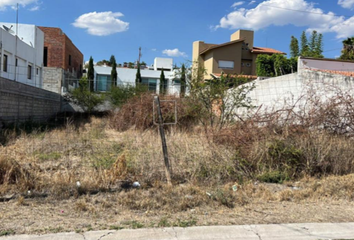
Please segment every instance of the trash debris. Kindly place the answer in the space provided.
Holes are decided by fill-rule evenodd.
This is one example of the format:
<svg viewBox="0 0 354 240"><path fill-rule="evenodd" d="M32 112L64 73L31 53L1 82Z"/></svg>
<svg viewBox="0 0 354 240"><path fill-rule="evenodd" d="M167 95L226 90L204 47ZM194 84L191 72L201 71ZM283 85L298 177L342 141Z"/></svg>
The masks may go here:
<svg viewBox="0 0 354 240"><path fill-rule="evenodd" d="M77 180L76 185L79 189L81 186L81 185L80 181L78 181Z"/></svg>
<svg viewBox="0 0 354 240"><path fill-rule="evenodd" d="M134 188L140 188L140 186L141 186L139 182L137 182L137 181L133 183L132 186Z"/></svg>
<svg viewBox="0 0 354 240"><path fill-rule="evenodd" d="M210 197L212 196L212 194L208 192L205 193Z"/></svg>
<svg viewBox="0 0 354 240"><path fill-rule="evenodd" d="M238 186L237 185L234 185L233 184L232 189L235 193L238 189Z"/></svg>

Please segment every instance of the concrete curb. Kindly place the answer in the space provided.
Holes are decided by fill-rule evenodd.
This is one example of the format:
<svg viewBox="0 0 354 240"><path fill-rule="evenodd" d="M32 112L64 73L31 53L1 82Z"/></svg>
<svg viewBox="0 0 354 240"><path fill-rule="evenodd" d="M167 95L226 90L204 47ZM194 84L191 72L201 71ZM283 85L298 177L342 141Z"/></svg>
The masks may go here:
<svg viewBox="0 0 354 240"><path fill-rule="evenodd" d="M158 240L198 240L202 239L207 240L221 240L225 239L246 240L296 240L294 239L309 240L340 239L354 239L354 223L305 223L303 224L285 224L263 225L222 226L193 227L189 228L170 228L148 229L137 229L139 230L126 229L118 231L97 231L82 233L63 233L43 235L21 235L5 237L0 237L1 240L67 240L118 240L122 239L141 240L149 240L153 239Z"/></svg>

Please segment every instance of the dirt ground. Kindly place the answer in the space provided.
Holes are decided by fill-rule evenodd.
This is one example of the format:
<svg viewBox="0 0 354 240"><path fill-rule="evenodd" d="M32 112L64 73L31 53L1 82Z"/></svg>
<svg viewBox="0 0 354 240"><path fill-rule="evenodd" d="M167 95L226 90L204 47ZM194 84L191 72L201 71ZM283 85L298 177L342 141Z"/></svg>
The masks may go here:
<svg viewBox="0 0 354 240"><path fill-rule="evenodd" d="M316 222L354 222L354 202L345 201L293 202L289 201L279 202L265 202L251 203L244 206L238 206L231 208L221 206L217 208L205 207L199 207L171 214L164 210L156 210L146 211L125 209L116 203L120 193L103 193L92 196L83 196L66 200L32 199L17 199L0 203L0 235L19 234L38 234L71 231L80 232L84 231L112 229L157 227L180 226L184 227L193 226L255 224L293 223Z"/></svg>
<svg viewBox="0 0 354 240"><path fill-rule="evenodd" d="M173 187L166 186L159 135L153 131L140 132L136 131L120 132L107 128L102 120L93 119L91 123L77 129L70 125L62 129L15 136L5 145L0 147L0 176L3 182L0 186L0 236L19 234L39 234L72 231L78 232L109 229L167 227L176 226L181 227L219 225L294 223L315 222L354 222L354 174L344 175L327 175L320 178L306 177L297 181L280 184L261 183L254 179L237 182L228 171L233 164L234 151L223 146L212 144L204 137L195 133L173 132L168 134L169 155L172 163L175 179ZM122 180L137 181L141 182L141 189L123 188ZM82 187L77 187L78 181Z"/></svg>

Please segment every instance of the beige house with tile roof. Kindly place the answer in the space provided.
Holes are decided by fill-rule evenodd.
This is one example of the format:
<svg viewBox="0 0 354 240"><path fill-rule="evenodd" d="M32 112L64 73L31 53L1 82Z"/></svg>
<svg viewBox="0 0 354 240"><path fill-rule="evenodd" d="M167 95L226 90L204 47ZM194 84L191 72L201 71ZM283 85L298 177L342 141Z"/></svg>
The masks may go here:
<svg viewBox="0 0 354 240"><path fill-rule="evenodd" d="M230 42L219 44L211 44L200 41L195 41L193 44L193 68L198 70L198 66L205 70L204 78L210 78L210 75L219 75L223 72L229 74L256 75L256 59L259 54L285 54L285 53L271 48L253 47L254 40L254 32L247 30L239 30L231 35Z"/></svg>

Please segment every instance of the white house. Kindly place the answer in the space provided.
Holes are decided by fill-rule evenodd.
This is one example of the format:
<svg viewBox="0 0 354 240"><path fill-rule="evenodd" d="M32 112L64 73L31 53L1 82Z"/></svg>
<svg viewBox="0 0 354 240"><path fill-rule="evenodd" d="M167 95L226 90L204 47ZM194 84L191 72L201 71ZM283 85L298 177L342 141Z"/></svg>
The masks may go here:
<svg viewBox="0 0 354 240"><path fill-rule="evenodd" d="M0 75L1 77L16 81L36 87L42 88L43 83L42 76L44 41L44 33L34 25L18 24L17 28L15 23L6 23L0 22ZM18 33L16 32L18 28Z"/></svg>
<svg viewBox="0 0 354 240"><path fill-rule="evenodd" d="M161 70L163 67L166 81L167 94L174 95L178 95L180 91L180 82L178 74L178 70L173 70L173 60L166 58L156 58L154 62L154 70L150 69L150 70L145 69L140 71L142 79L142 83L148 86L149 90L154 92L159 93L159 90ZM95 91L109 91L111 84L111 72L112 68L108 66L94 66L94 75ZM135 81L136 77L137 69L125 68L117 68L118 79L117 80L117 85L135 85Z"/></svg>

